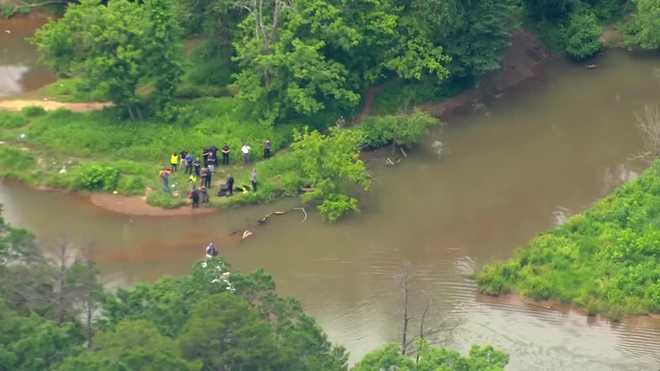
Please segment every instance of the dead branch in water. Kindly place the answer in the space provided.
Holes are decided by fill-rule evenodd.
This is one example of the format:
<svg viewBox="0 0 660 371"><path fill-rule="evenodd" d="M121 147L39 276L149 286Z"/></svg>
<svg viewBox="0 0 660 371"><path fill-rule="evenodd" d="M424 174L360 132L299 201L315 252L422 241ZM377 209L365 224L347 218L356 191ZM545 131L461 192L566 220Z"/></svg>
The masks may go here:
<svg viewBox="0 0 660 371"><path fill-rule="evenodd" d="M308 218L308 215L305 208L303 207L299 208L294 208L291 210L300 210L304 215L304 220L303 218L302 223L306 222Z"/></svg>
<svg viewBox="0 0 660 371"><path fill-rule="evenodd" d="M51 5L63 5L68 4L68 0L53 0L51 1L47 1L40 3L33 4L22 2L24 1L19 1L19 3L18 7L23 8L34 8Z"/></svg>

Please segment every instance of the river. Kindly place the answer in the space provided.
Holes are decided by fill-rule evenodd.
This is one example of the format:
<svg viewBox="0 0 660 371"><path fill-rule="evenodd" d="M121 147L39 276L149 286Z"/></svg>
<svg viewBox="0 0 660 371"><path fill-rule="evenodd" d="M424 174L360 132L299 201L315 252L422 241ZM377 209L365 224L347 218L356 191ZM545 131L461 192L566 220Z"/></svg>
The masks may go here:
<svg viewBox="0 0 660 371"><path fill-rule="evenodd" d="M441 329L434 342L464 352L474 343L489 343L511 354L510 370L651 370L660 368L660 320L647 317L629 319L618 324L587 317L567 308L550 309L508 298L491 298L480 295L470 275L489 261L510 257L516 247L575 213L585 209L619 184L638 175L645 166L630 159L641 150L642 141L633 117L647 104L660 103L660 62L654 57L632 57L620 51L610 51L596 62L600 67L593 70L559 61L548 63L539 77L501 95L480 101L446 119L448 127L433 132L426 141L396 168L384 168L382 154L368 154L368 163L375 180L372 191L362 196L362 213L335 225L323 223L315 212L305 224L300 213L277 217L268 225L254 229L254 237L242 242L229 233L252 223L270 211L291 207L293 200L262 206L228 210L210 216L161 218L123 216L94 207L83 196L54 192L39 192L14 184L0 184L0 201L4 206L4 215L11 223L34 231L41 241L64 239L81 248L98 263L108 287L126 286L168 275L185 274L202 255L202 247L212 239L221 246L221 253L237 270L250 271L261 267L275 276L280 293L298 298L334 341L347 347L353 361L386 342L397 342L400 329L400 276L406 265L411 273L411 311L416 314L431 299L430 327ZM433 140L442 140L449 152L441 158L431 149Z"/></svg>
<svg viewBox="0 0 660 371"><path fill-rule="evenodd" d="M35 29L46 22L45 18L39 16L15 17L8 19L0 16L0 98L19 95L35 90L55 80L55 76L46 68L37 62L38 56L35 49L25 38L33 35Z"/></svg>

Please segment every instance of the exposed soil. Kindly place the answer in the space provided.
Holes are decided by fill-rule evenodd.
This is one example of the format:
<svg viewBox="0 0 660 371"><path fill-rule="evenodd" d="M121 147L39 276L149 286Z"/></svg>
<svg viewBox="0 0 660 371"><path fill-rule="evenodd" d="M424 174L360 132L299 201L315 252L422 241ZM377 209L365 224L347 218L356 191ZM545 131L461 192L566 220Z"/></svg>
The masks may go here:
<svg viewBox="0 0 660 371"><path fill-rule="evenodd" d="M36 106L44 108L46 110L66 109L75 112L83 112L101 110L112 105L112 103L106 102L76 103L67 103L44 100L2 100L0 103L0 110L19 111L25 107Z"/></svg>
<svg viewBox="0 0 660 371"><path fill-rule="evenodd" d="M121 214L137 216L163 217L170 216L189 216L210 214L219 211L215 208L203 208L193 209L189 206L175 209L165 209L148 205L143 197L130 197L99 193L94 193L90 195L91 204Z"/></svg>
<svg viewBox="0 0 660 371"><path fill-rule="evenodd" d="M422 105L420 108L434 116L441 117L448 115L472 103L480 101L483 97L496 95L521 83L537 76L544 61L553 55L535 35L526 30L520 30L512 35L511 45L504 54L500 69L481 78L479 86L464 92L452 98L439 102Z"/></svg>

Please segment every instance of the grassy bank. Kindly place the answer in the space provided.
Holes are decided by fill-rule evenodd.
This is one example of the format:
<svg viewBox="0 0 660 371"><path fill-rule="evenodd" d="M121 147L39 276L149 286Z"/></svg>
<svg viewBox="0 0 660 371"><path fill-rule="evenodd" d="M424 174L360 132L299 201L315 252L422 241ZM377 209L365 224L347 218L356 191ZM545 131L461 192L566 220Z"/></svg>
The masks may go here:
<svg viewBox="0 0 660 371"><path fill-rule="evenodd" d="M483 292L490 294L503 294L513 292L539 300L554 299L579 306L591 314L601 313L613 319L620 319L623 315L654 313L660 312L660 161L656 161L640 179L625 184L609 196L595 204L590 210L573 217L565 224L534 239L510 260L489 265L478 274L478 282Z"/></svg>
<svg viewBox="0 0 660 371"><path fill-rule="evenodd" d="M213 181L213 192L231 173L236 181L236 185L249 189L251 170L256 167L259 187L257 192L242 192L230 198L211 197L211 206L241 205L267 202L277 198L297 195L306 187L320 182L321 177L334 175L310 173L303 164L305 160L287 150L292 142L294 131L308 125L304 122L273 125L262 123L252 117L249 108L233 97L193 99L183 104L179 120L175 123L164 123L156 119L130 121L119 118L117 108L94 112L46 111L32 106L20 112L0 112L0 164L0 177L21 181L33 186L80 191L108 192L130 196L145 196L149 204L166 208L174 208L186 204L191 185L184 172L177 172L170 179L173 191L170 195L160 190L159 170L168 165L170 153L188 150L201 157L201 148L213 145L221 148L226 142L232 150L230 166L218 166ZM370 118L361 126L342 130L355 131L364 147L376 148L393 143L402 146L409 146L422 138L428 127L438 122L426 115L418 114L375 117ZM251 145L253 163L246 166L241 162L239 150L243 142ZM318 159L307 159L321 162L330 157L337 143L328 142L321 145ZM272 139L275 156L267 161L263 160L262 145L266 139ZM321 173L329 170L318 168Z"/></svg>

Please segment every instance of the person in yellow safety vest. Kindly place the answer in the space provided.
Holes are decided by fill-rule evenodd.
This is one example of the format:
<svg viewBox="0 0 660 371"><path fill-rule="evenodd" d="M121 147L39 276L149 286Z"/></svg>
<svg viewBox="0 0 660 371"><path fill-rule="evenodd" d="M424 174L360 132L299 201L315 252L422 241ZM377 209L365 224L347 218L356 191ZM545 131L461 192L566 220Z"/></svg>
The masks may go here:
<svg viewBox="0 0 660 371"><path fill-rule="evenodd" d="M198 178L195 173L194 175L194 173L190 175L189 180L191 184L196 185Z"/></svg>
<svg viewBox="0 0 660 371"><path fill-rule="evenodd" d="M177 153L175 152L173 152L170 159L170 163L172 170L172 172L176 172L178 164L179 164L179 157Z"/></svg>

